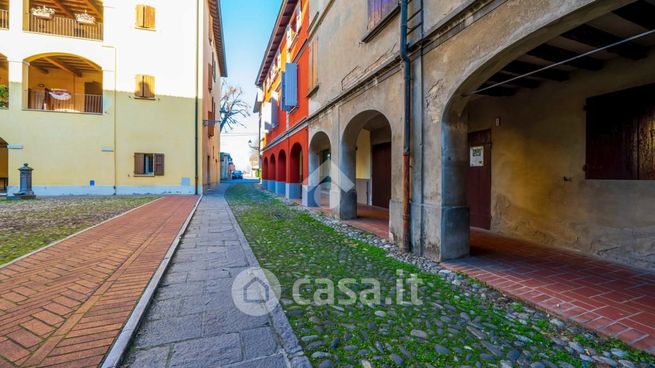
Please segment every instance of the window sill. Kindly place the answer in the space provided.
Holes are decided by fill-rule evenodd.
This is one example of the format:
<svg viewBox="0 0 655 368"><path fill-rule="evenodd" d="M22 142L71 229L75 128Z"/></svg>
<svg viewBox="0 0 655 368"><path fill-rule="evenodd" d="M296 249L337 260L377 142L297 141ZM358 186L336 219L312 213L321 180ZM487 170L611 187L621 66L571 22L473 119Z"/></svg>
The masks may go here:
<svg viewBox="0 0 655 368"><path fill-rule="evenodd" d="M134 177L155 177L154 173L152 174L134 174Z"/></svg>
<svg viewBox="0 0 655 368"><path fill-rule="evenodd" d="M317 84L309 90L306 95L308 98L315 94L318 90L320 85L318 84Z"/></svg>
<svg viewBox="0 0 655 368"><path fill-rule="evenodd" d="M157 97L143 97L133 96L133 99L137 100L150 101L156 101L157 99Z"/></svg>
<svg viewBox="0 0 655 368"><path fill-rule="evenodd" d="M158 30L155 28L147 28L143 27L135 26L135 29L137 30L141 30L155 32Z"/></svg>
<svg viewBox="0 0 655 368"><path fill-rule="evenodd" d="M398 5L383 18L378 24L368 31L362 38L361 42L366 43L370 41L386 27L400 12L400 6Z"/></svg>

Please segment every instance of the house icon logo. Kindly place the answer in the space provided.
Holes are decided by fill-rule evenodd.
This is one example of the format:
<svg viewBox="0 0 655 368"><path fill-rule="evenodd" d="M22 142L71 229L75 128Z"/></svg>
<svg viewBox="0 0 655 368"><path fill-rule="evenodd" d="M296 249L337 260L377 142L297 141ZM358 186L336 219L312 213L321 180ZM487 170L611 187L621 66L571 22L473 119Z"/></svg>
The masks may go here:
<svg viewBox="0 0 655 368"><path fill-rule="evenodd" d="M232 285L232 298L235 305L241 312L253 316L262 316L267 314L277 306L281 290L279 282L276 276L266 269L255 267L251 267L240 272L236 277Z"/></svg>
<svg viewBox="0 0 655 368"><path fill-rule="evenodd" d="M255 277L246 284L243 289L243 300L247 303L266 303L270 297L270 288L266 282L257 277Z"/></svg>

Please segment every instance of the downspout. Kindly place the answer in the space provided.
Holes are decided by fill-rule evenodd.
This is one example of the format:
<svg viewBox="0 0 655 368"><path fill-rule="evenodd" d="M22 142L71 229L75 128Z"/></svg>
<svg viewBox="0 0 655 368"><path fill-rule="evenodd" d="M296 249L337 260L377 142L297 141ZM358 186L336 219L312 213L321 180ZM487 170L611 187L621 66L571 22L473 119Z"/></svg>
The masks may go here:
<svg viewBox="0 0 655 368"><path fill-rule="evenodd" d="M198 125L199 111L198 113L199 105L199 96L198 92L199 86L199 60L200 18L200 0L197 0L196 17L196 27L197 25L196 34L196 62L195 69L196 67L195 80L195 93L194 124L195 143L194 146L194 162L195 177L194 190L195 196L199 194L198 190L199 178L198 160L199 138Z"/></svg>
<svg viewBox="0 0 655 368"><path fill-rule="evenodd" d="M411 126L411 116L410 112L411 104L411 76L410 72L411 62L408 55L407 44L408 3L408 0L401 0L401 16L400 39L400 55L403 62L404 94L404 108L403 147L403 183L403 213L402 217L403 225L403 237L401 250L404 252L410 252L412 247L411 242L410 209L410 174Z"/></svg>

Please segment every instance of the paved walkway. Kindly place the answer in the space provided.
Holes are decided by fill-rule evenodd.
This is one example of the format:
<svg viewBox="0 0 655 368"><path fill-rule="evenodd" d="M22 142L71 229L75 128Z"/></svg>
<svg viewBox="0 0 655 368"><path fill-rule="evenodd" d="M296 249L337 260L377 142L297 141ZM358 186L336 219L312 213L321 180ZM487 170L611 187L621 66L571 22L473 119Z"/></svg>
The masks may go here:
<svg viewBox="0 0 655 368"><path fill-rule="evenodd" d="M444 263L452 269L466 273L508 294L607 335L616 337L637 348L655 353L655 274L615 264L563 250L537 246L531 243L500 236L486 231L472 229L471 240L471 257Z"/></svg>
<svg viewBox="0 0 655 368"><path fill-rule="evenodd" d="M32 366L47 367L51 366L72 367L96 366L100 363L136 304L142 292L197 201L197 197L166 197L114 219L0 269L0 367Z"/></svg>
<svg viewBox="0 0 655 368"><path fill-rule="evenodd" d="M127 365L140 368L153 367L264 367L269 368L286 367L290 364L284 352L297 353L301 350L286 319L279 306L274 314L257 317L248 316L237 309L232 301L231 288L235 276L248 267L258 267L257 262L230 209L223 196L225 185L205 196L200 204L161 284L138 332L129 355L125 360Z"/></svg>

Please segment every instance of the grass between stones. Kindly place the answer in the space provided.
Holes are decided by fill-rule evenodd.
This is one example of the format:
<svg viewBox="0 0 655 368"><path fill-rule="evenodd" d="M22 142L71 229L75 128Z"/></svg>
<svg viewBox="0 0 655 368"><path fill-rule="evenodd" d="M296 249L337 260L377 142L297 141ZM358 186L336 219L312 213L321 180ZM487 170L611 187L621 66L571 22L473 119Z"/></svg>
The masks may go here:
<svg viewBox="0 0 655 368"><path fill-rule="evenodd" d="M4 264L56 241L131 209L151 201L157 198L152 196L114 196L110 197L51 197L25 201L21 200L0 200L0 265Z"/></svg>
<svg viewBox="0 0 655 368"><path fill-rule="evenodd" d="M278 276L282 289L281 300L286 314L306 354L314 365L321 368L354 366L373 367L396 366L409 367L478 366L586 367L594 365L582 361L578 354L572 354L567 344L555 344L551 338L554 328L546 318L538 320L521 320L511 316L491 300L461 290L437 275L422 272L417 268L386 256L384 250L350 238L321 223L307 214L290 208L285 203L250 185L233 185L227 192L226 197L260 264ZM336 284L343 278L361 279L372 278L379 280L383 303L389 295L395 302L397 270L417 274L422 281L418 295L422 305L401 305L397 303L370 305L359 300L353 305L343 305L338 302L349 297L336 288L334 305L302 305L293 300L292 287L296 280L305 277L310 279L329 278ZM652 356L630 349L617 342L586 342L599 351L609 351L613 347L621 347L626 353L624 359L649 365L655 361ZM300 288L300 295L307 300L326 286L313 282ZM348 286L357 293L371 289L371 284L358 283ZM523 310L524 305L513 302L513 309ZM409 300L408 289L404 299Z"/></svg>

